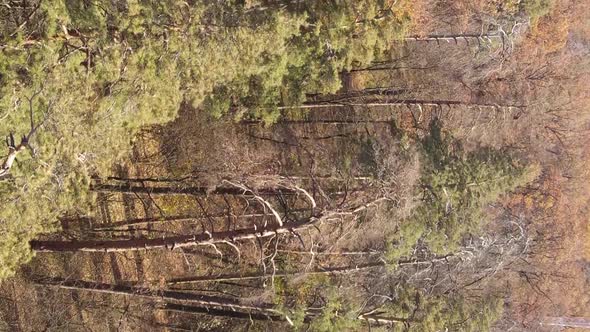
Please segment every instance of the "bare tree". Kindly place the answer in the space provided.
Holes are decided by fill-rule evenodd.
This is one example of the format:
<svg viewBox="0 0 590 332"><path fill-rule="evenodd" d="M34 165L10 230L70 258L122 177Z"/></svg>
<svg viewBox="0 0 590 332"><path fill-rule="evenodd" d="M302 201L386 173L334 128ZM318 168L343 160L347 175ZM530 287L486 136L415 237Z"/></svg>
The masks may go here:
<svg viewBox="0 0 590 332"><path fill-rule="evenodd" d="M28 98L29 106L29 111L30 129L28 133L23 135L22 136L19 143L17 145L12 131L6 138L6 144L8 148L8 155L4 159L0 167L0 178L4 177L8 175L18 155L27 148L30 149L32 154L35 155L36 151L30 144L31 140L37 131L45 122L53 104L50 102L44 115L43 120L36 124L35 125L34 117L33 102L37 95L41 93L40 89Z"/></svg>
<svg viewBox="0 0 590 332"><path fill-rule="evenodd" d="M240 240L264 238L282 234L291 234L316 225L324 221L343 218L349 216L355 217L359 213L388 198L379 198L364 205L344 211L323 211L307 218L289 223L285 223L276 211L272 212L277 222L261 227L256 226L236 230L215 232L206 232L194 235L181 235L168 237L147 239L141 238L136 239L114 240L55 241L34 240L29 243L33 250L40 252L68 252L76 251L99 252L115 252L134 251L152 249L166 249L173 250L177 248L206 245L211 246L224 243L238 249L233 243ZM271 210L275 210L266 200L264 204ZM315 202L312 197L308 196L314 207ZM258 196L260 200L264 199Z"/></svg>

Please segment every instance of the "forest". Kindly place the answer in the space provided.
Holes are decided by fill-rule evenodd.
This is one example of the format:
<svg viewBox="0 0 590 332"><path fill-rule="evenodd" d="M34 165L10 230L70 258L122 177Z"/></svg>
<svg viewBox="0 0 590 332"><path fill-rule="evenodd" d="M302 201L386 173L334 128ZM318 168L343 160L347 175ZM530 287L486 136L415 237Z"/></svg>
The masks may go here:
<svg viewBox="0 0 590 332"><path fill-rule="evenodd" d="M590 326L590 0L577 0L0 0L0 331L428 331L583 331Z"/></svg>

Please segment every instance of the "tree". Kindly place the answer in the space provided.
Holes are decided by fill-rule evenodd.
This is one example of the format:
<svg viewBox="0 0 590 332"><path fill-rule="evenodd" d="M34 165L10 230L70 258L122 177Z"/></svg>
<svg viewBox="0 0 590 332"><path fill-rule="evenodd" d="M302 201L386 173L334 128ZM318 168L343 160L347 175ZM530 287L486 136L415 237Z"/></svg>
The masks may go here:
<svg viewBox="0 0 590 332"><path fill-rule="evenodd" d="M460 294L444 295L429 294L416 288L409 284L401 283L392 287L396 292L389 295L364 294L357 297L359 289L371 289L370 285L361 286L357 284L354 289L344 288L347 293L343 294L341 288L345 281L327 277L319 278L310 277L302 282L296 282L278 287L280 298L279 298L285 317L290 317L296 330L310 329L316 331L363 330L363 321L370 326L383 326L393 331L438 331L442 330L479 331L487 331L502 314L503 302L501 298L489 296L472 299ZM359 278L358 282L364 279Z"/></svg>
<svg viewBox="0 0 590 332"><path fill-rule="evenodd" d="M420 239L434 252L440 254L455 251L464 236L478 231L485 220L485 207L503 194L534 179L538 173L534 168L528 168L518 164L508 152L484 147L472 152L464 152L460 143L444 135L439 123L436 119L431 125L429 135L422 140L424 156L423 170L419 192L421 196L421 203L415 210L412 217L402 223L397 234L392 235L389 253L390 260L394 261L408 253Z"/></svg>
<svg viewBox="0 0 590 332"><path fill-rule="evenodd" d="M225 112L233 107L239 116L245 115L263 118L267 122L275 122L278 117L277 106L292 106L305 102L305 95L309 93L335 93L340 87L339 73L344 70L350 70L353 65L364 65L369 63L379 54L387 50L393 40L401 38L410 22L410 13L405 0L391 7L387 1L347 1L336 2L322 1L301 3L292 10L306 13L306 21L302 24L301 33L292 38L286 51L283 56L271 57L262 65L260 73L253 75L246 73L237 77L231 84L218 86L205 102L206 106L218 112Z"/></svg>

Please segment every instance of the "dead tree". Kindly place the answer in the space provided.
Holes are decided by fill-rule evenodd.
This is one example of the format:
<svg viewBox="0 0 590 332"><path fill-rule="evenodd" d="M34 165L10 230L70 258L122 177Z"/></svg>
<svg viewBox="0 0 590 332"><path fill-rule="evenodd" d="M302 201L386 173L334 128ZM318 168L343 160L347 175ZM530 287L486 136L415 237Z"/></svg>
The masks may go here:
<svg viewBox="0 0 590 332"><path fill-rule="evenodd" d="M284 316L274 313L262 311L258 312L246 312L248 313L233 310L221 309L182 304L170 303L166 303L157 309L169 312L196 314L201 314L210 316L237 319L266 321L285 321Z"/></svg>
<svg viewBox="0 0 590 332"><path fill-rule="evenodd" d="M96 223L92 230L97 231L103 231L112 230L123 227L132 227L159 223L180 222L189 222L214 219L224 219L228 218L228 214L221 214L219 215L197 216L182 215L178 216L168 216L149 218L140 218L118 221L107 223ZM267 214L259 213L255 213L251 214L243 214L234 216L238 218L258 218L267 216ZM305 211L302 209L289 210L292 212L298 212ZM97 222L93 218L92 221Z"/></svg>
<svg viewBox="0 0 590 332"><path fill-rule="evenodd" d="M167 303L158 309L171 312L197 314L202 314L210 316L249 320L268 321L285 321L292 325L290 318L286 315L282 315L274 314L271 312L249 313L245 313L237 311L230 311L226 309L218 309L204 308L196 306L184 305L180 305L172 303ZM358 320L366 321L370 325L374 325L378 326L383 325L406 324L408 320L400 318L383 317L370 314L372 313L366 313L358 316ZM321 312L308 307L304 320L307 324Z"/></svg>
<svg viewBox="0 0 590 332"><path fill-rule="evenodd" d="M406 42L427 42L425 43L435 42L438 46L442 42L458 44L462 41L467 45L469 45L472 43L477 43L480 47L482 44L482 42L486 42L490 43L494 41L498 41L503 42L506 36L501 32L497 33L479 34L467 34L445 35L412 36L409 36L403 39Z"/></svg>
<svg viewBox="0 0 590 332"><path fill-rule="evenodd" d="M138 194L169 195L191 195L195 196L214 195L234 195L236 196L245 195L249 192L240 188L225 186L210 187L204 186L168 186L164 187L150 186L140 186L134 185L130 182L118 184L103 184L99 183L91 185L91 190L97 192L110 192L115 193ZM293 195L297 191L287 188L264 187L256 189L256 193L262 195Z"/></svg>
<svg viewBox="0 0 590 332"><path fill-rule="evenodd" d="M278 107L279 110L302 109L340 108L355 106L364 107L387 106L407 106L434 107L441 108L445 106L448 108L452 106L459 106L496 109L526 109L526 105L504 105L488 103L469 103L451 100L429 100L407 99L396 99L385 96L385 98L380 98L380 96L373 96L370 98L355 96L351 96L341 95L329 100L318 102L305 103L298 106L284 106ZM361 99L357 101L354 99Z"/></svg>
<svg viewBox="0 0 590 332"><path fill-rule="evenodd" d="M272 277L291 277L327 274L333 275L354 273L378 268L388 266L387 262L383 260L379 261L348 266L325 267L320 270L306 271L293 271L277 272L273 273ZM233 275L203 276L192 276L172 279L168 281L168 285L174 285L200 283L213 282L238 281L255 280L264 278L270 276L256 273L251 274ZM451 254L435 257L427 260L402 260L396 263L391 264L391 266L401 267L408 266L412 266L417 267L423 265L431 265L441 261L445 261L455 256Z"/></svg>
<svg viewBox="0 0 590 332"><path fill-rule="evenodd" d="M382 71L386 70L390 71L419 70L430 70L438 68L438 67L434 65L430 66L397 66L393 60L388 62L383 62L374 64L367 67L351 69L350 71L351 73L358 72L363 72Z"/></svg>
<svg viewBox="0 0 590 332"><path fill-rule="evenodd" d="M421 114L427 110L434 111L440 114L444 112L452 112L461 107L476 111L486 111L492 114L510 114L510 119L517 120L527 110L527 105L484 103L474 103L451 100L430 100L408 99L398 99L394 97L374 95L368 96L344 95L331 96L320 101L308 102L298 105L276 107L283 112L283 117L278 123L290 124L331 124L338 125L361 124L384 124L389 125L393 122L391 118L370 119L358 111L379 108L378 111L388 110L383 108L397 108L401 111L407 111L411 113L417 111ZM308 117L301 119L290 119L288 113L294 110L308 110ZM319 113L340 110L337 116L331 119L314 113ZM262 119L253 118L241 121L246 125L258 124L263 123ZM276 140L265 137L260 137L249 134L251 137L289 145L295 144ZM344 137L349 134L339 134L326 138ZM347 116L355 117L352 119L342 119ZM322 139L327 137L321 137L313 139Z"/></svg>
<svg viewBox="0 0 590 332"><path fill-rule="evenodd" d="M158 308L163 310L188 313L205 314L221 317L251 319L282 321L287 321L290 325L294 325L288 315L269 303L258 303L254 305L244 303L239 299L216 296L191 292L185 292L176 290L154 289L129 285L121 285L79 280L72 280L56 277L33 277L33 283L38 286L45 287L52 287L77 291L83 291L106 294L128 296L152 300L156 302L165 302ZM384 325L405 324L408 320L399 318L385 317L375 314L376 310L360 313L356 318L373 325ZM307 308L304 320L309 321L322 312L312 308Z"/></svg>
<svg viewBox="0 0 590 332"><path fill-rule="evenodd" d="M554 326L558 326L564 328L571 328L590 329L590 318L584 317L547 317L544 321L539 324L541 325Z"/></svg>
<svg viewBox="0 0 590 332"><path fill-rule="evenodd" d="M0 167L0 178L4 177L8 175L18 155L27 148L30 149L32 154L35 155L36 151L30 144L31 140L37 131L44 123L52 107L52 103L49 103L47 110L42 121L37 124L34 122L33 99L42 91L40 90L36 92L28 99L29 103L29 112L30 128L29 132L21 137L19 144L17 145L12 131L6 138L6 144L8 148L8 155L4 159Z"/></svg>
<svg viewBox="0 0 590 332"><path fill-rule="evenodd" d="M153 289L129 285L110 284L80 280L70 280L57 277L53 278L45 277L33 277L33 283L38 286L44 286L81 291L87 291L106 294L132 296L140 298L152 299L158 301L166 301L179 304L190 304L211 307L226 308L232 310L239 310L243 312L267 312L275 314L281 314L277 311L272 309L272 305L259 304L255 306L240 303L237 299L223 297L169 290Z"/></svg>
<svg viewBox="0 0 590 332"><path fill-rule="evenodd" d="M339 125L362 124L375 124L379 123L384 124L390 124L393 122L390 120L375 120L349 119L351 120L344 119L340 120L334 119L303 119L299 120L289 119L281 119L279 122L282 124L293 124L297 125L306 124L324 124ZM250 125L257 124L255 125L263 124L263 120L259 119L246 119L239 122L242 124L246 125Z"/></svg>
<svg viewBox="0 0 590 332"><path fill-rule="evenodd" d="M147 239L103 240L59 241L52 241L36 240L30 241L30 245L33 250L40 252L71 252L76 251L99 252L116 252L133 251L155 249L166 249L173 250L178 248L207 245L214 245L222 243L232 244L236 241L268 237L280 234L284 234L298 231L312 226L323 218L314 217L301 221L290 223L283 226L274 223L264 228L253 227L229 231L214 232L212 233L208 232L195 235L183 235L168 237Z"/></svg>
<svg viewBox="0 0 590 332"><path fill-rule="evenodd" d="M255 196L271 210L276 222L270 223L263 227L252 227L229 231L211 232L206 232L194 235L181 235L168 237L144 239L145 238L118 240L83 240L79 241L33 240L29 242L32 249L38 252L73 252L77 251L96 252L119 252L158 249L172 249L195 246L215 246L219 244L227 244L238 250L233 242L251 239L256 239L275 236L281 234L295 234L299 231L315 226L324 221L343 218L349 216L354 216L388 198L380 198L358 207L347 211L323 211L308 218L284 224L282 219L273 207L260 196ZM312 209L316 207L314 199L308 194Z"/></svg>

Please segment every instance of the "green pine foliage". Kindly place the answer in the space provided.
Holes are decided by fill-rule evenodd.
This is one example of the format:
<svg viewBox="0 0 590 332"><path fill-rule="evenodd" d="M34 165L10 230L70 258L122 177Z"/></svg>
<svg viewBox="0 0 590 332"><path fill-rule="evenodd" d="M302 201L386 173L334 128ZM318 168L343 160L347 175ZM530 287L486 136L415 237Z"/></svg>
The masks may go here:
<svg viewBox="0 0 590 332"><path fill-rule="evenodd" d="M430 134L422 140L423 154L423 166L419 192L420 204L415 209L411 217L403 222L398 232L390 238L388 254L389 260L393 263L410 252L420 240L433 252L439 254L449 253L457 249L466 234L476 233L485 221L485 207L504 194L536 178L537 170L533 167L526 167L520 164L506 151L483 147L472 152L465 152L459 143L443 133L439 122L432 122Z"/></svg>
<svg viewBox="0 0 590 332"><path fill-rule="evenodd" d="M294 331L313 331L322 332L355 331L362 327L362 321L358 319L358 314L355 310L354 304L332 284L328 278L324 277L308 277L304 282L295 286L283 281L279 287L274 289L277 294L276 300L285 316L289 318L290 324ZM321 293L322 303L320 310L310 308L308 301ZM317 307L317 304L312 307Z"/></svg>
<svg viewBox="0 0 590 332"><path fill-rule="evenodd" d="M335 93L341 86L339 74L356 66L366 65L388 49L393 41L402 37L406 31L410 22L410 14L405 11L396 12L390 8L387 1L347 1L303 1L298 3L297 12L302 13L303 21L299 22L298 33L292 35L285 44L282 52L264 54L259 73L245 72L230 83L218 86L206 103L215 114L221 114L228 110L231 106L238 110L236 115L240 117L245 115L256 118L261 118L266 122L274 122L279 116L276 108L278 104L288 106L302 103L307 93Z"/></svg>
<svg viewBox="0 0 590 332"><path fill-rule="evenodd" d="M553 8L554 2L553 0L525 0L520 3L522 9L529 18L530 18L531 24L534 28L536 26L540 18L550 13L552 8Z"/></svg>
<svg viewBox="0 0 590 332"><path fill-rule="evenodd" d="M318 315L312 318L308 327L310 331L325 332L352 331L359 330L363 323L358 318L358 313L355 312L351 306L351 304L346 301L346 297L335 288L330 288L326 298L326 304Z"/></svg>
<svg viewBox="0 0 590 332"><path fill-rule="evenodd" d="M501 316L503 312L503 299L491 296L485 296L472 299L457 294L430 296L408 285L399 288L395 299L384 306L379 316L395 318L401 322L392 326L392 331L457 331L470 332L489 331L491 327Z"/></svg>
<svg viewBox="0 0 590 332"><path fill-rule="evenodd" d="M341 331L358 331L366 329L368 319L380 319L391 322L381 324L389 331L460 331L471 332L488 331L503 314L504 302L502 298L488 294L470 297L460 293L440 294L431 294L404 282L395 286L391 297L375 308L367 307L367 294L362 295L349 288L337 287L335 279L311 277L293 284L281 280L275 290L281 311L288 317L294 331L318 331L322 332ZM374 322L372 329L380 330Z"/></svg>

